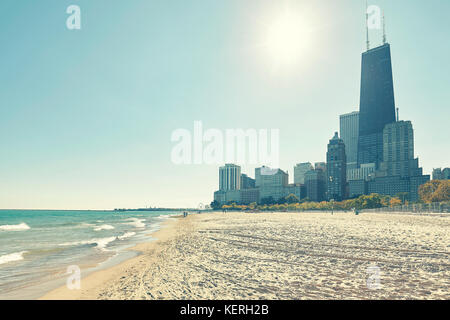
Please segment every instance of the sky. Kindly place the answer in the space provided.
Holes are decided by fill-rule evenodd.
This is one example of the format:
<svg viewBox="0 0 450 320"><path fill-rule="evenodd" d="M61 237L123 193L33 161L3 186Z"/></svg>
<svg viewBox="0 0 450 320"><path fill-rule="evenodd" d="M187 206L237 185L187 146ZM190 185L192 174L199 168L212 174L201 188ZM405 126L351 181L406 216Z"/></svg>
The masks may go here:
<svg viewBox="0 0 450 320"><path fill-rule="evenodd" d="M172 1L135 0L125 1L88 0L1 0L0 6L0 208L35 209L104 209L148 207L194 207L211 202L218 187L218 164L177 165L170 159L174 144L170 135L179 128L193 132L194 121L201 121L205 129L280 129L280 168L289 171L291 183L295 163L325 161L328 141L339 128L339 114L358 110L361 54L365 49L365 1L349 0L288 1L250 0L210 1L206 0ZM395 97L401 120L411 120L415 131L415 154L427 175L434 167L450 167L449 128L450 78L449 1L370 0L368 5L378 5L385 12L387 39L391 45ZM81 8L81 30L69 30L66 25L68 7L75 4ZM381 30L370 30L371 46L381 45ZM280 34L279 22L289 15L288 32ZM253 177L255 165L243 165L243 171ZM292 46L286 52L286 42Z"/></svg>

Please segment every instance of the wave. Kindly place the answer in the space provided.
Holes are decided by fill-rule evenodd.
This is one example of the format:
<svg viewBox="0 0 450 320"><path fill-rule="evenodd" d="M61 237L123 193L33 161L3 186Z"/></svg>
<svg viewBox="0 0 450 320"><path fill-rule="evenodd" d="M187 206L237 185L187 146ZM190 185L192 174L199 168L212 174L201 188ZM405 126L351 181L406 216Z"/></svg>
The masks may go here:
<svg viewBox="0 0 450 320"><path fill-rule="evenodd" d="M14 225L1 225L0 227L0 231L23 231L31 229L26 223L20 223L22 224Z"/></svg>
<svg viewBox="0 0 450 320"><path fill-rule="evenodd" d="M59 246L72 246L89 245L96 244L96 247L104 251L108 251L106 248L108 244L116 240L123 240L127 238L129 238L137 234L134 232L126 232L122 235L103 238L98 238L87 240L68 242L59 244Z"/></svg>
<svg viewBox="0 0 450 320"><path fill-rule="evenodd" d="M116 237L109 237L107 238L97 239L96 244L97 242L97 247L101 249L105 249L107 245L111 242L115 241L118 238Z"/></svg>
<svg viewBox="0 0 450 320"><path fill-rule="evenodd" d="M96 247L102 250L107 251L106 246L117 239L117 237L108 237L106 238L102 238L87 240L80 241L70 242L59 244L59 246L72 246L87 245L94 244L98 245Z"/></svg>
<svg viewBox="0 0 450 320"><path fill-rule="evenodd" d="M9 263L10 262L19 261L24 259L23 256L28 251L21 251L23 252L18 252L0 256L0 265L3 264Z"/></svg>
<svg viewBox="0 0 450 320"><path fill-rule="evenodd" d="M122 240L133 236L137 234L134 232L127 232L122 235L117 237L119 240Z"/></svg>
<svg viewBox="0 0 450 320"><path fill-rule="evenodd" d="M142 222L146 220L145 219L131 218L124 221L132 221L130 222L126 222L125 224L131 225L137 228L145 228L145 224Z"/></svg>
<svg viewBox="0 0 450 320"><path fill-rule="evenodd" d="M109 230L115 229L114 227L110 225L104 224L105 225L98 226L94 228L94 231Z"/></svg>

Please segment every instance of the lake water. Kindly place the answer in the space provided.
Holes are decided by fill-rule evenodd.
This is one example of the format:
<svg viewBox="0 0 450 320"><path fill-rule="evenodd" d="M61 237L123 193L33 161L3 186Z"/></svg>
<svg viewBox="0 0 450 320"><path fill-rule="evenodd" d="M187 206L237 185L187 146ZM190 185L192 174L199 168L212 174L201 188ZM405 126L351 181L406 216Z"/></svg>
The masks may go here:
<svg viewBox="0 0 450 320"><path fill-rule="evenodd" d="M171 216L181 214L176 212L146 211L116 212L112 211L42 211L20 210L0 210L0 299L16 298L21 299L37 298L54 286L59 286L65 283L69 266L76 266L80 268L83 275L87 272L113 262L117 263L136 254L126 249L131 247L140 242L151 240L150 233L159 229L161 223Z"/></svg>

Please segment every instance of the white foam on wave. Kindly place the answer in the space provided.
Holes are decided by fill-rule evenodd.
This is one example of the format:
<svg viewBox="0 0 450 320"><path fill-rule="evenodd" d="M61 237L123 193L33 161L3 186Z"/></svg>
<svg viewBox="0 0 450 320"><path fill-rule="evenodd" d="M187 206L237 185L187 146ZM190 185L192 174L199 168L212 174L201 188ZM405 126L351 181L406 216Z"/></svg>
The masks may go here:
<svg viewBox="0 0 450 320"><path fill-rule="evenodd" d="M23 255L28 252L26 251L20 251L22 252L18 252L0 256L0 265L16 261L24 260Z"/></svg>
<svg viewBox="0 0 450 320"><path fill-rule="evenodd" d="M133 236L137 234L134 232L127 232L122 235L117 237L119 240L122 240Z"/></svg>
<svg viewBox="0 0 450 320"><path fill-rule="evenodd" d="M111 242L115 241L118 237L105 237L107 238L102 238L87 240L80 241L70 242L59 244L59 246L76 246L80 245L97 244L97 246L96 247L102 250L107 251L106 246Z"/></svg>
<svg viewBox="0 0 450 320"><path fill-rule="evenodd" d="M145 228L145 224L142 222L146 220L145 219L131 218L124 221L131 221L129 222L124 223L130 225L131 225L137 228Z"/></svg>
<svg viewBox="0 0 450 320"><path fill-rule="evenodd" d="M13 225L1 225L0 227L0 231L23 231L31 229L26 223L19 223L21 224Z"/></svg>
<svg viewBox="0 0 450 320"><path fill-rule="evenodd" d="M105 225L98 226L94 228L94 231L109 230L115 229L114 227L110 225L104 224Z"/></svg>
<svg viewBox="0 0 450 320"><path fill-rule="evenodd" d="M97 239L96 244L97 242L97 247L101 249L105 249L107 245L111 242L116 240L118 238L116 237L109 237L107 238Z"/></svg>

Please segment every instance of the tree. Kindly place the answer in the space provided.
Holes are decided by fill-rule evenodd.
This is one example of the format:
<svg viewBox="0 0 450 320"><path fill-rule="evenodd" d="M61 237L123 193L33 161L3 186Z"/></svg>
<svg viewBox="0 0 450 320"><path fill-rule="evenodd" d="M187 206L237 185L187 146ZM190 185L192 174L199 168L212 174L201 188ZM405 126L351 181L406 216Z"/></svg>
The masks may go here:
<svg viewBox="0 0 450 320"><path fill-rule="evenodd" d="M215 200L213 201L212 201L210 205L213 210L217 210L221 208L221 207L220 203L216 200Z"/></svg>
<svg viewBox="0 0 450 320"><path fill-rule="evenodd" d="M300 200L297 196L293 194L289 194L289 195L285 197L286 202L289 204L299 203L300 201Z"/></svg>
<svg viewBox="0 0 450 320"><path fill-rule="evenodd" d="M275 202L272 196L270 196L268 197L262 198L261 200L261 204L264 205L271 205L275 203Z"/></svg>
<svg viewBox="0 0 450 320"><path fill-rule="evenodd" d="M401 200L402 204L405 204L405 200L406 202L409 198L409 192L401 192L399 193L395 196Z"/></svg>
<svg viewBox="0 0 450 320"><path fill-rule="evenodd" d="M358 209L366 209L379 208L383 207L386 203L386 197L382 196L378 194L373 194L369 195L363 195L353 200L354 207Z"/></svg>
<svg viewBox="0 0 450 320"><path fill-rule="evenodd" d="M420 198L423 202L428 203L446 201L450 200L450 190L449 192L450 184L450 180L433 180L424 184L419 187L419 194Z"/></svg>
<svg viewBox="0 0 450 320"><path fill-rule="evenodd" d="M402 205L402 201L398 198L391 198L389 203L390 207L398 206Z"/></svg>
<svg viewBox="0 0 450 320"><path fill-rule="evenodd" d="M249 209L251 210L255 210L257 206L257 203L255 202L249 204Z"/></svg>
<svg viewBox="0 0 450 320"><path fill-rule="evenodd" d="M440 180L441 183L432 195L431 200L433 202L437 202L450 201L450 180Z"/></svg>
<svg viewBox="0 0 450 320"><path fill-rule="evenodd" d="M309 202L311 200L307 197L306 197L302 199L298 202L301 203Z"/></svg>

